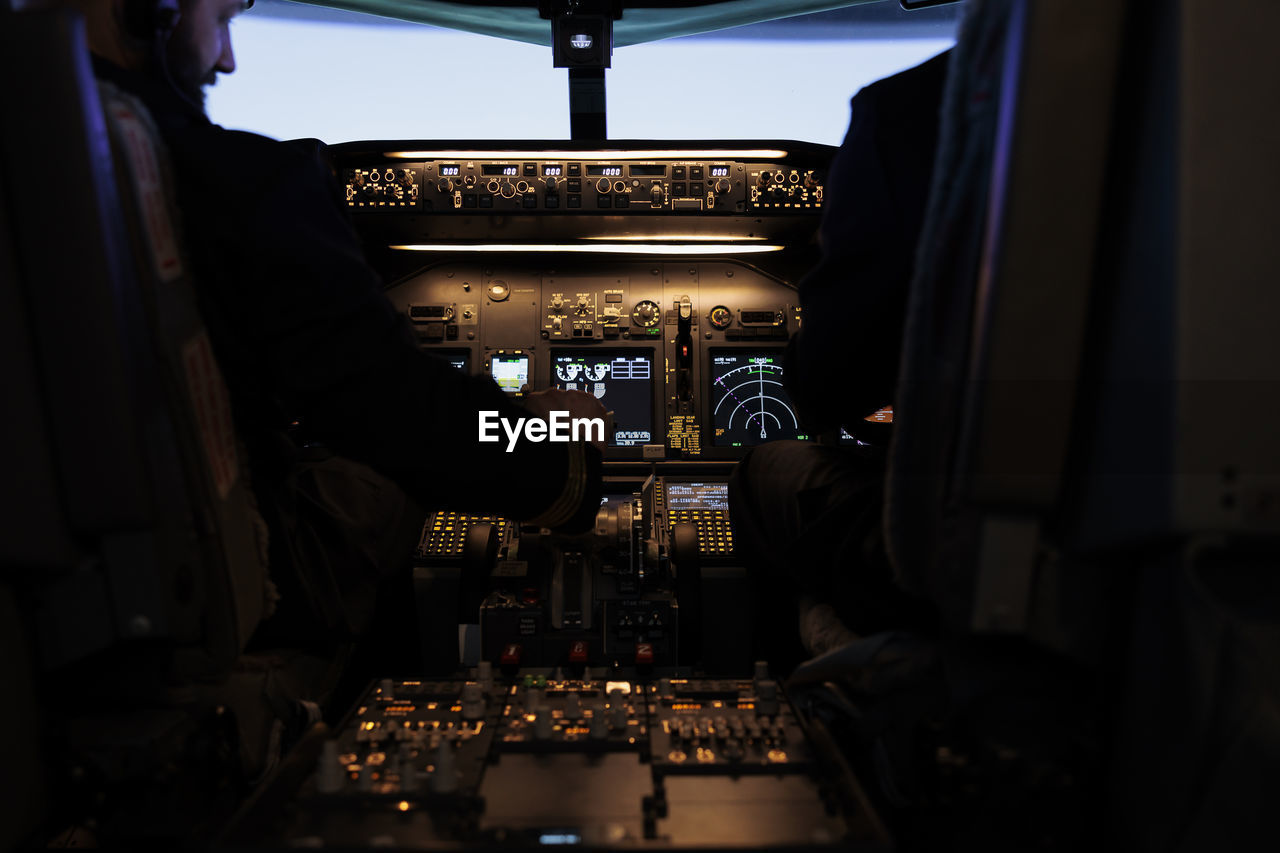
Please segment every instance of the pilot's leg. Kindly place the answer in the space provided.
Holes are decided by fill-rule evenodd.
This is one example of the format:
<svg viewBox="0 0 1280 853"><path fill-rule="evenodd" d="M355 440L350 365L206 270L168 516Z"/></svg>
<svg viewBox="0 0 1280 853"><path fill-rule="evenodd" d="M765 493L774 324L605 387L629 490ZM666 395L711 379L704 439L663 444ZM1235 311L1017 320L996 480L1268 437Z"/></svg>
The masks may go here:
<svg viewBox="0 0 1280 853"><path fill-rule="evenodd" d="M735 536L735 551L745 557L767 625L776 624L781 631L800 637L808 654L817 654L852 638L853 634L867 634L897 626L903 618L902 597L894 587L880 532L884 467L881 451L870 447L834 448L803 442L777 442L754 448L736 468L730 482L731 515ZM775 647L785 638L774 637Z"/></svg>
<svg viewBox="0 0 1280 853"><path fill-rule="evenodd" d="M281 589L281 610L291 615L276 641L309 645L344 642L364 634L374 620L380 588L408 577L410 562L425 515L394 483L366 466L335 455L295 462L286 482L278 488L274 508L278 522L273 527L273 575ZM413 624L404 626L409 640L413 637Z"/></svg>

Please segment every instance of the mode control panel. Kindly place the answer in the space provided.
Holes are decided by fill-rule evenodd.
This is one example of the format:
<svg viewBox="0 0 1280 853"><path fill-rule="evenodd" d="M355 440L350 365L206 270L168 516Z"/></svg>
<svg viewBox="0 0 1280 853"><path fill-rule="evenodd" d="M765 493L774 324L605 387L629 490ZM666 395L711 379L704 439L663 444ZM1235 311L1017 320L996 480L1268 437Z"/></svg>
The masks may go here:
<svg viewBox="0 0 1280 853"><path fill-rule="evenodd" d="M555 159L510 157L500 159L462 156L446 159L377 164L343 169L348 206L359 211L416 210L435 213L490 211L508 213L530 211L571 213L700 214L743 214L765 210L813 214L822 208L824 169L819 165L760 162L708 156L699 159L655 158L641 161L621 157L615 159L559 157Z"/></svg>
<svg viewBox="0 0 1280 853"><path fill-rule="evenodd" d="M820 209L824 200L825 187L815 170L766 166L751 169L749 173L749 202L752 210L768 210L775 211Z"/></svg>
<svg viewBox="0 0 1280 853"><path fill-rule="evenodd" d="M349 207L361 210L395 210L416 209L420 207L421 195L422 166L418 164L388 163L365 168L346 169L345 177L345 196Z"/></svg>

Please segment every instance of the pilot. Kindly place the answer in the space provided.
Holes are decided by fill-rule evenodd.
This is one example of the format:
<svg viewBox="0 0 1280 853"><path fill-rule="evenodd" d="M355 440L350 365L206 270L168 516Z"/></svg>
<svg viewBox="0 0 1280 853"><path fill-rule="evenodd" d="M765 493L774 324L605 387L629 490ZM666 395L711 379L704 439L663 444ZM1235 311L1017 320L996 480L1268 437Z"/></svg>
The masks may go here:
<svg viewBox="0 0 1280 853"><path fill-rule="evenodd" d="M762 590L793 590L799 604L799 638L807 654L818 655L862 635L897 627L919 627L923 609L896 589L880 535L886 425L866 419L891 402L897 377L909 285L932 175L949 51L918 66L865 87L853 98L848 132L830 167L826 207L820 227L821 259L798 286L804 327L788 342L784 382L806 426L816 433L844 428L858 443L835 448L803 442L776 442L754 448L736 469L731 482L731 515L741 552L753 556L753 571ZM789 627L778 626L785 633L768 639L774 658L786 658Z"/></svg>
<svg viewBox="0 0 1280 853"><path fill-rule="evenodd" d="M357 631L370 619L369 588L407 563L426 511L419 507L500 514L571 533L590 528L600 501L601 448L587 443L480 443L479 413L489 411L508 421L562 411L572 418L608 418L599 400L580 392L553 390L527 394L525 409L516 405L488 378L468 376L420 349L407 322L383 295L383 282L367 262L329 169L315 148L217 127L204 114L204 88L236 68L228 25L252 0L59 0L84 14L97 77L142 100L161 133L173 166L183 231L201 310L230 390L238 427L248 447L255 490L273 532L273 574L301 587L297 600L331 592L342 618L325 617L326 627Z"/></svg>

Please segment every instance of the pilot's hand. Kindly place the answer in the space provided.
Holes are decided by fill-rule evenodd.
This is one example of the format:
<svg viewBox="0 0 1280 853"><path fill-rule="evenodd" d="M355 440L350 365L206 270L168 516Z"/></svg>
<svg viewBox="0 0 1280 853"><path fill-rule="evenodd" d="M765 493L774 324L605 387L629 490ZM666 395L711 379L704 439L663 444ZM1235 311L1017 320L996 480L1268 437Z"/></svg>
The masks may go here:
<svg viewBox="0 0 1280 853"><path fill-rule="evenodd" d="M543 419L548 419L552 411L567 412L570 419L583 418L600 418L604 423L604 440L590 442L603 453L612 430L612 413L607 411L600 401L592 395L581 391L552 388L526 393L524 406L531 414Z"/></svg>

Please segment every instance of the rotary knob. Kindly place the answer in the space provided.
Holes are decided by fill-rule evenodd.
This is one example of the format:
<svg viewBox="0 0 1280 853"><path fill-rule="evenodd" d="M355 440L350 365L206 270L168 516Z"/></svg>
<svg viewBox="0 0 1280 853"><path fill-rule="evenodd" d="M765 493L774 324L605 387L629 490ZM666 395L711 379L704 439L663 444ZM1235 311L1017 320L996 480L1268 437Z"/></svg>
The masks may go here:
<svg viewBox="0 0 1280 853"><path fill-rule="evenodd" d="M721 178L715 182L713 189L716 194L723 194L728 192L731 188L731 184L729 180L725 178Z"/></svg>
<svg viewBox="0 0 1280 853"><path fill-rule="evenodd" d="M611 187L610 181L606 178L600 178L596 183L596 189L598 193L605 194L609 192Z"/></svg>
<svg viewBox="0 0 1280 853"><path fill-rule="evenodd" d="M575 312L580 315L585 315L588 311L588 298L585 296L579 296L575 306Z"/></svg>
<svg viewBox="0 0 1280 853"><path fill-rule="evenodd" d="M722 330L728 327L732 321L732 313L726 306L716 306L710 311L708 319L711 325L717 329Z"/></svg>
<svg viewBox="0 0 1280 853"><path fill-rule="evenodd" d="M437 180L436 185L438 192L442 194L449 194L453 192L454 182L449 177L442 177Z"/></svg>
<svg viewBox="0 0 1280 853"><path fill-rule="evenodd" d="M555 295L551 300L550 304L553 310L558 311L564 306L564 299L559 295Z"/></svg>
<svg viewBox="0 0 1280 853"><path fill-rule="evenodd" d="M643 300L636 305L633 311L633 318L638 326L645 328L651 328L657 325L659 321L659 310L657 304L649 300Z"/></svg>
<svg viewBox="0 0 1280 853"><path fill-rule="evenodd" d="M508 199L513 198L516 193L516 187L509 182L504 181L500 185L500 193L502 197Z"/></svg>
<svg viewBox="0 0 1280 853"><path fill-rule="evenodd" d="M547 192L554 192L557 187L557 179L554 177L547 177L545 183L545 187Z"/></svg>

